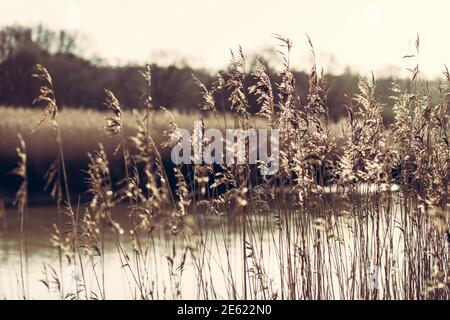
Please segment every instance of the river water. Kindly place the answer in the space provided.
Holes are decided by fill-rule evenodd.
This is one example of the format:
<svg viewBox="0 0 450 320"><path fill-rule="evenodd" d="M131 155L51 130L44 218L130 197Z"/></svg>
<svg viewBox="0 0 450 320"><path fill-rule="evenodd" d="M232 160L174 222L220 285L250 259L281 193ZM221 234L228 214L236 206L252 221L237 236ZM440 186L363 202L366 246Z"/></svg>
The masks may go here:
<svg viewBox="0 0 450 320"><path fill-rule="evenodd" d="M0 232L0 298L21 299L95 298L118 299L150 298L163 299L291 298L298 299L420 298L432 270L427 270L429 263L439 265L447 273L448 247L434 242L441 235L430 236L431 225L428 220L420 224L422 229L416 231L397 203L391 206L387 215L381 209L377 219L363 214L375 210L370 201L360 204L362 213L356 217L335 203L319 215L309 213L291 214L282 217L272 214L267 216L249 215L244 234L240 217L213 217L192 220L187 233L175 235L162 231L151 237L144 234L140 239L143 250L138 257L133 254L132 238L128 230L126 213L117 219L123 222L125 233L118 238L130 259L127 265L111 233L107 234L102 242L103 257L77 256L70 261L60 255L50 241L57 215L53 206L29 207L25 221L25 233L21 236L19 215L14 208L7 209L7 218ZM412 248L405 254L405 233ZM441 256L432 256L437 251L444 252ZM281 204L273 204L274 208Z"/></svg>

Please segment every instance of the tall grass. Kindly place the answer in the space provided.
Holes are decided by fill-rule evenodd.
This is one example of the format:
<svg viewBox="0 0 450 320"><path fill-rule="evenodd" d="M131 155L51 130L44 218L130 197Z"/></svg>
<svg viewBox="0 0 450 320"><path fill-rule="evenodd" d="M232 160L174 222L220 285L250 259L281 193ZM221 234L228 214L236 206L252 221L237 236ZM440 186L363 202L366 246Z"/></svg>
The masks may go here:
<svg viewBox="0 0 450 320"><path fill-rule="evenodd" d="M164 167L161 153L174 145L169 137L179 126L190 128L192 124L177 123L177 116L163 109L167 122L163 130L159 129L161 116L152 104L149 88L143 101L145 112L136 115L137 120L128 117L112 92L107 91L106 105L112 113L102 128L113 139L116 153L112 157L122 157L125 176L113 182L109 159L102 142L96 151L88 154L87 183L91 197L89 204L73 206L64 167L63 132L57 129L58 169L53 179L66 190L64 214L51 239L61 255L60 271L46 265L44 284L62 298L93 299L108 299L105 280L108 269L105 260L105 244L112 241L130 297L138 299L184 298L187 286L196 288L190 298L208 299L448 299L450 295L449 252L449 207L450 153L448 137L448 121L450 101L449 71L444 72L447 82L439 88L440 102L432 104L429 88L420 79L418 67L413 72L410 91L402 92L393 83L395 122L387 129L382 123L383 106L376 95L376 80L360 79L359 94L348 98L348 117L343 129L344 148L339 150L332 132L327 101L328 81L313 61L306 100L298 99L289 60L292 41L277 35L284 67L273 85L260 61L253 71L248 70L242 49L232 53L232 63L228 72L219 74L213 86L208 88L195 78L203 97L199 120L212 119L218 128L252 128L256 126L249 111L249 96L255 95L260 105L259 117L266 127L280 130L280 169L275 176L260 176L265 164L180 165L174 167ZM44 80L43 99L47 102L43 119L51 118L58 129L58 109L46 70L39 66L39 79ZM68 264L78 268L82 275L73 290L62 286L62 264ZM177 181L174 189L168 183L168 169L173 170ZM151 85L151 69L143 70L143 80ZM251 77L257 79L256 85L248 87L245 80ZM26 199L26 185L18 192L19 199ZM188 271L196 283L183 283ZM135 128L130 139L124 132L126 127ZM126 205L127 221L119 217ZM87 273L94 274L93 284L85 277ZM211 141L205 139L199 142L205 146ZM25 148L19 148L19 155L25 154Z"/></svg>

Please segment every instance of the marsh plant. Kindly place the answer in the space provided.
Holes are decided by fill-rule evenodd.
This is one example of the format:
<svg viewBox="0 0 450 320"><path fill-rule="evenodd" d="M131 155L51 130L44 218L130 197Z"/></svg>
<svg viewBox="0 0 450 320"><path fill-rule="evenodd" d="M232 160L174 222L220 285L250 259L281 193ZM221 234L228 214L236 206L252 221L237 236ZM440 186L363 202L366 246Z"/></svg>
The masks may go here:
<svg viewBox="0 0 450 320"><path fill-rule="evenodd" d="M329 118L327 77L316 65L313 45L309 39L313 60L309 81L309 90L302 100L297 92L290 64L291 40L276 35L283 63L281 72L272 79L267 74L262 59L250 70L241 47L233 54L229 70L219 73L210 89L194 77L203 99L196 129L191 133L179 127L168 110L161 108L167 121L162 144L152 138L150 125L159 108L153 105L151 94L152 81L150 67L142 71L143 80L149 85L142 99L145 112L135 113L136 131L130 139L126 131L127 125L120 101L107 89L105 105L109 114L102 129L105 135L119 137L114 154L108 154L100 143L97 151L88 154L89 164L84 173L90 196L88 204L71 201L58 118L58 109L50 75L44 67L38 65L36 77L43 83L36 103L44 106L44 114L37 127L47 120L52 123L59 154L47 175L49 190L55 198L59 214L51 239L60 256L60 268L45 264L43 283L51 292L64 299L106 299L109 295L105 277L111 270L105 259L105 246L111 243L121 264L120 272L129 297L137 299L193 298L210 299L448 299L450 295L449 226L450 158L448 121L450 101L450 74L445 70L445 82L438 88L430 88L421 80L418 65L413 71L409 87L401 90L398 84L392 84L395 120L387 127L382 118L383 105L378 95L375 79L360 79L358 95L347 97L347 119L342 129L344 145L338 149ZM207 131L204 119L212 115L217 121L216 131L224 133L226 129L250 131L257 127L255 118L263 122L267 131L278 134L277 146L271 148L278 164L277 170L268 176L268 162L249 158L252 153L251 135L229 140L221 154L236 154L242 161L212 162L196 157L198 150L210 150L215 139ZM15 173L24 180L17 194L17 204L24 222L27 198L26 148L21 138L18 153L20 161ZM181 155L186 161L165 162L163 155L179 147L182 139L191 142ZM108 156L122 158L124 178L113 180ZM63 270L69 266L77 271L75 285L64 286ZM25 266L21 268L19 279L23 298L28 298ZM250 112L249 101L256 98L259 109L255 116ZM439 102L432 101L430 89L439 91ZM21 256L27 254L21 241Z"/></svg>

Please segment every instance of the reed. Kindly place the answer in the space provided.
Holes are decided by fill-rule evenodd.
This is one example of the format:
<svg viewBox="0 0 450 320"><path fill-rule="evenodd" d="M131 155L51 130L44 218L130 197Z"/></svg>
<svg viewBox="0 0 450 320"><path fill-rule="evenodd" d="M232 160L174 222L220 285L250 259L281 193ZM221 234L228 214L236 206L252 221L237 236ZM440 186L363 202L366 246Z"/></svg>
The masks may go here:
<svg viewBox="0 0 450 320"><path fill-rule="evenodd" d="M62 272L46 266L44 284L64 299L107 299L105 276L109 271L105 259L105 246L111 240L121 264L121 272L129 297L136 299L177 299L182 298L217 299L450 299L449 230L450 154L448 122L450 101L450 75L445 69L446 83L439 87L439 103L432 103L430 90L420 78L418 67L412 71L410 89L403 92L393 83L395 122L387 128L383 123L381 99L377 95L375 79L360 79L358 95L348 97L348 115L342 130L343 146L338 148L335 130L329 120L328 89L327 76L316 67L314 48L309 39L313 60L306 99L301 100L295 90L295 81L290 69L291 40L276 35L284 68L273 82L266 74L262 60L257 63L254 70L248 70L242 48L232 53L232 64L227 72L220 73L210 89L194 77L203 98L198 117L204 123L212 120L222 130L227 127L246 129L263 126L272 129L280 129L280 170L274 176L260 176L265 164L189 164L166 166L161 155L175 144L169 138L179 126L174 114L165 109L157 111L151 102L151 68L143 70L142 75L149 87L143 96L144 113L126 116L113 92L106 91L106 105L112 113L103 128L120 150L125 174L122 179L113 179L105 145L99 143L97 151L88 153L87 183L91 201L73 208L65 166L62 133L56 119L57 111L50 74L40 65L38 77L45 82L36 103L44 104L44 115L41 121L50 120L55 128L58 153L57 167L48 175L58 182L52 189L58 205L64 197L67 209L56 227L53 242L67 262L83 274L73 290L63 290ZM249 114L249 97L256 97L260 107L257 118ZM18 192L19 209L23 215L26 205L26 184ZM167 122L158 134L151 127L162 119L162 113ZM26 183L26 165L21 161L17 171ZM25 143L21 139L20 159L26 159ZM176 178L176 185L173 189L167 181L170 174ZM199 143L206 147L211 141L204 138ZM253 86L247 86L249 77L256 79ZM23 271L21 267L22 292L25 292ZM195 283L186 283L187 272ZM126 212L127 219L120 218Z"/></svg>

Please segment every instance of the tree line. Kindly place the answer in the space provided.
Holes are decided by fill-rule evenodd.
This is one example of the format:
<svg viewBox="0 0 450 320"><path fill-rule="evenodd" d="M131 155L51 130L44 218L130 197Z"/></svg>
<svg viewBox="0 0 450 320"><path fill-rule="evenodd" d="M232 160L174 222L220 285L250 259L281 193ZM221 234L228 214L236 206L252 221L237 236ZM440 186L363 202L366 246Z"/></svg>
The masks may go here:
<svg viewBox="0 0 450 320"><path fill-rule="evenodd" d="M37 63L44 65L52 75L58 103L62 106L102 109L105 97L104 88L112 90L121 102L124 108L138 108L143 105L141 98L147 85L139 73L145 67L140 65L110 66L97 59L87 59L82 57L77 35L64 31L53 31L41 26L34 27L8 26L0 30L0 105L25 107L30 106L38 90L37 85L31 78ZM212 85L215 75L200 69L194 69L187 65L181 66L174 65L166 66L151 64L152 77L151 90L154 105L184 111L195 111L201 102L201 97L197 86L191 75L194 75L208 87ZM358 75L347 72L339 76L332 75L328 76L329 86L328 101L331 120L337 120L345 115L346 95L351 95L357 92ZM301 71L293 71L300 99L308 92L308 74ZM377 82L379 90L389 90L392 79L382 79ZM258 107L256 100L249 97L251 111L256 111ZM275 75L276 71L267 65L269 75ZM250 74L245 80L250 87L252 78ZM388 121L391 116L388 108L386 114ZM257 61L253 57L249 64L253 64Z"/></svg>

